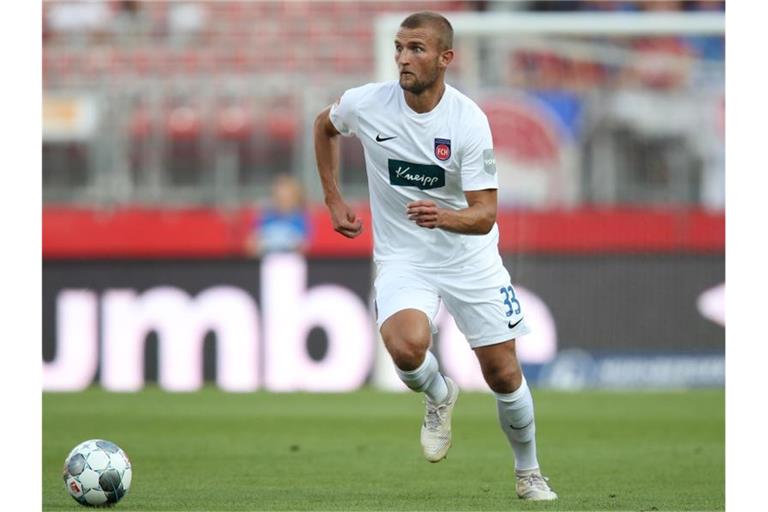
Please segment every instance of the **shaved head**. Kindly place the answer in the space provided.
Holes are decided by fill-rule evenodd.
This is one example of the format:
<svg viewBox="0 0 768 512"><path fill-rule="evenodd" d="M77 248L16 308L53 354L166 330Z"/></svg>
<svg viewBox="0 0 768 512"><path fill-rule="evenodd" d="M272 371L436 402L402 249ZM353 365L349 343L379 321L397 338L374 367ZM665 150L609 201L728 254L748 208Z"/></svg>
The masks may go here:
<svg viewBox="0 0 768 512"><path fill-rule="evenodd" d="M412 14L405 18L401 24L402 28L412 29L430 27L436 32L438 38L439 50L442 51L452 49L453 45L453 28L449 21L443 16L435 12L423 11Z"/></svg>

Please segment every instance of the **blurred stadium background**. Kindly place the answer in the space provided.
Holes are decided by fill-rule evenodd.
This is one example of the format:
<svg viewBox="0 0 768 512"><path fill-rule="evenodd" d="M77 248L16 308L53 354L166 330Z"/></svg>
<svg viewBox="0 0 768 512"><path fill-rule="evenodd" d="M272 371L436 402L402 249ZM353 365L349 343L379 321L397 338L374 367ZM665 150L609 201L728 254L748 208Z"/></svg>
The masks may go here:
<svg viewBox="0 0 768 512"><path fill-rule="evenodd" d="M377 342L371 307L371 240L362 149L356 139L343 140L341 182L366 222L365 234L352 242L334 234L325 211L314 163L311 135L313 116L350 86L388 78L386 57L397 22L410 11L438 10L455 22L458 59L448 81L482 105L492 125L499 168L501 250L535 330L518 344L529 382L554 389L723 387L724 383L725 175L724 125L725 121L724 2L687 1L183 2L104 1L91 2L43 1L43 389L75 392L95 383L109 390L132 391L154 381L167 390L196 390L209 381L226 390L351 391L369 384L384 389L401 388ZM254 249L253 240L274 205L273 184L291 175L303 189L307 237L295 251ZM444 368L466 389L485 389L478 367L449 316L443 315L434 348Z"/></svg>

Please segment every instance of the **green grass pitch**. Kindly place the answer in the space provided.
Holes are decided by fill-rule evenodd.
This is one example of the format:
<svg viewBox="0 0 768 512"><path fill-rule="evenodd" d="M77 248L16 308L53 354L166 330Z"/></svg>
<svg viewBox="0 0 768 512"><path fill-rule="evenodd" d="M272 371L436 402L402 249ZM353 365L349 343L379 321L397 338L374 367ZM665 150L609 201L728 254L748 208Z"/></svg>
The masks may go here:
<svg viewBox="0 0 768 512"><path fill-rule="evenodd" d="M131 492L115 507L119 510L190 511L269 510L627 510L725 510L724 392L720 390L668 392L590 392L568 393L534 390L539 461L561 499L553 503L529 503L515 498L512 453L498 426L494 401L491 394L461 393L453 418L453 446L446 460L432 465L422 458L418 439L423 410L420 396L414 393L387 393L368 390L346 394L229 394L209 387L198 393L170 394L152 388L135 394L114 394L95 389L80 393L43 393L43 510L83 510L67 493L60 476L64 459L71 448L88 438L104 438L118 443L132 459L134 474Z"/></svg>

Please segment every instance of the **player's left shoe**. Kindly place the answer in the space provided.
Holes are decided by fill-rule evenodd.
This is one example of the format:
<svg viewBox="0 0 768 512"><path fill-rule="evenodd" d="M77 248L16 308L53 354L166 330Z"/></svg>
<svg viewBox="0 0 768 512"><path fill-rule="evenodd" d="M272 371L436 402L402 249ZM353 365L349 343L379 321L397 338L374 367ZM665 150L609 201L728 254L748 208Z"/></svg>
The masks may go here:
<svg viewBox="0 0 768 512"><path fill-rule="evenodd" d="M421 430L421 442L425 458L429 461L435 463L446 457L447 452L451 445L451 420L452 412L459 394L459 388L450 378L444 377L448 390L448 397L443 403L435 404L426 397L426 410L423 424Z"/></svg>
<svg viewBox="0 0 768 512"><path fill-rule="evenodd" d="M519 498L527 500L536 501L557 500L558 496L550 487L548 483L547 478L541 475L540 471L537 469L529 472L524 472L520 474L516 474L516 491Z"/></svg>

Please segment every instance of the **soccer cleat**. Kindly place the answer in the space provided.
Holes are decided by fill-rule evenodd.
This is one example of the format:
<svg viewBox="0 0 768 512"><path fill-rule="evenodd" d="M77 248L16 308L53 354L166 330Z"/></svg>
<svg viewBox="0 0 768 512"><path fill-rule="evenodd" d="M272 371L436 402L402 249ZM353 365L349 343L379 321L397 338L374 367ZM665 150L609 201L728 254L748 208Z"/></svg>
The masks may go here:
<svg viewBox="0 0 768 512"><path fill-rule="evenodd" d="M459 388L450 378L444 377L448 390L448 397L444 403L434 404L426 397L426 409L424 421L421 430L421 444L425 458L429 461L435 463L446 457L447 452L451 445L451 415L459 393Z"/></svg>
<svg viewBox="0 0 768 512"><path fill-rule="evenodd" d="M521 474L517 474L516 488L517 496L521 499L536 501L554 500L558 499L558 495L550 488L546 477L542 476L538 469Z"/></svg>

